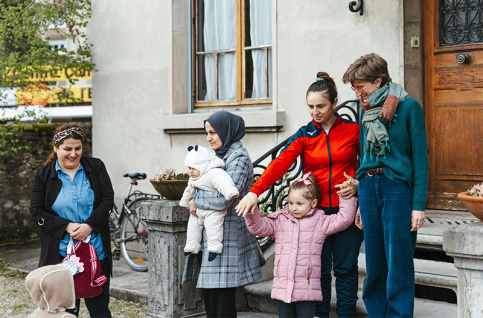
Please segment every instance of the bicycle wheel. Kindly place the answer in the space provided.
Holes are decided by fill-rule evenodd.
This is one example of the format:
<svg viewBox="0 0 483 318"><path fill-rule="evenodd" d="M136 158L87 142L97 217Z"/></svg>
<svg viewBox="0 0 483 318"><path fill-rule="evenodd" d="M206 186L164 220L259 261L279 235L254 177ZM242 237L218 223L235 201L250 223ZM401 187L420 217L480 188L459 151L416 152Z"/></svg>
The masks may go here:
<svg viewBox="0 0 483 318"><path fill-rule="evenodd" d="M141 204L144 200L133 201L129 208L131 215L125 215L121 227L121 242L120 246L122 255L128 265L135 271L148 271L148 232L146 228L146 223L140 219L139 212Z"/></svg>

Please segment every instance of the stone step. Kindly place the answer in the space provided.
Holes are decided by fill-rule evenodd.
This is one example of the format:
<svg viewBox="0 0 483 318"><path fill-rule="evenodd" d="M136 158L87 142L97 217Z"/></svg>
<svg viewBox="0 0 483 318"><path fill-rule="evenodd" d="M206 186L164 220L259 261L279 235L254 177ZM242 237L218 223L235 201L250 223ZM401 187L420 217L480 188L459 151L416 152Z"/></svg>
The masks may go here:
<svg viewBox="0 0 483 318"><path fill-rule="evenodd" d="M272 285L272 281L264 281L266 282L255 283L245 286L243 290L247 297L248 307L252 308L261 312L275 314L277 313L276 308L275 301L270 297ZM417 318L442 317L457 317L457 305L444 302L434 301L424 299L416 298L415 301L414 317ZM354 318L362 318L368 317L365 307L362 301L362 292L359 290L357 306L358 315ZM333 287L332 291L331 306L335 318L336 305L335 288Z"/></svg>
<svg viewBox="0 0 483 318"><path fill-rule="evenodd" d="M415 273L415 284L450 289L457 293L457 270L454 264L450 263L418 259L414 259ZM359 288L362 289L365 280L367 276L366 270L365 253L360 253L358 261L359 269Z"/></svg>
<svg viewBox="0 0 483 318"><path fill-rule="evenodd" d="M478 222L479 220L467 211L458 211L436 210L426 210L425 213L426 217L424 225L418 230L418 234L417 241L418 247L442 250L443 240L443 232L451 227L469 223Z"/></svg>

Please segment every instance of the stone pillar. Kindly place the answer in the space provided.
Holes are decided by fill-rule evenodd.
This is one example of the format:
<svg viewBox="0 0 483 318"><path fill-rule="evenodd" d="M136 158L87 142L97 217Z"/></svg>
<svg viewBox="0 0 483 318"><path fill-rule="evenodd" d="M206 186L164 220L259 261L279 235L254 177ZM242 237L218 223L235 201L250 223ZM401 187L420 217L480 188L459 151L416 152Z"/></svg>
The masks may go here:
<svg viewBox="0 0 483 318"><path fill-rule="evenodd" d="M196 288L196 281L189 282L181 286L183 271L185 263L184 248L186 241L186 232L189 213L187 209L179 206L178 201L164 200L156 200L142 203L141 216L146 223L149 231L149 264L148 275L149 279L148 292L148 312L145 316L151 318L164 317L181 317L204 312L201 296L201 291Z"/></svg>
<svg viewBox="0 0 483 318"><path fill-rule="evenodd" d="M452 228L444 232L443 237L443 248L449 256L454 257L454 264L457 269L458 275L457 291L458 313L458 318L470 318L483 317L483 222L469 223L471 224L462 225Z"/></svg>

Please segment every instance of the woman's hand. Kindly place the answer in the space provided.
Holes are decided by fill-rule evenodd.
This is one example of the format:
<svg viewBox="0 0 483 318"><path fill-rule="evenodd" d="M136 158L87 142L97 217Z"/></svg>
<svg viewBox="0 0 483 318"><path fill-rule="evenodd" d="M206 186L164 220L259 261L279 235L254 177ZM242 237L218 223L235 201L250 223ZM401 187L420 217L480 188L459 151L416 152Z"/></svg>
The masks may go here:
<svg viewBox="0 0 483 318"><path fill-rule="evenodd" d="M71 236L74 240L81 241L85 239L91 234L92 230L93 230L91 226L85 223L82 223L71 235Z"/></svg>
<svg viewBox="0 0 483 318"><path fill-rule="evenodd" d="M189 211L193 216L198 217L196 213L195 200L196 199L190 199L189 202Z"/></svg>
<svg viewBox="0 0 483 318"><path fill-rule="evenodd" d="M72 234L76 231L77 231L81 224L77 223L70 222L67 226L66 229L67 233L72 236Z"/></svg>
<svg viewBox="0 0 483 318"><path fill-rule="evenodd" d="M416 210L412 210L411 217L411 232L416 231L424 224L425 216L425 212L423 211Z"/></svg>
<svg viewBox="0 0 483 318"><path fill-rule="evenodd" d="M252 215L253 214L258 202L258 197L255 193L251 192L249 192L238 204L235 208L235 210L238 216L242 215L244 216L250 211Z"/></svg>
<svg viewBox="0 0 483 318"><path fill-rule="evenodd" d="M344 172L344 176L348 179L341 184L340 184L334 186L339 188L341 189L337 192L337 194L345 199L349 199L357 193L359 183L355 178L351 177Z"/></svg>
<svg viewBox="0 0 483 318"><path fill-rule="evenodd" d="M355 217L355 221L354 222L357 227L361 230L363 230L363 227L361 219L360 210L358 206Z"/></svg>

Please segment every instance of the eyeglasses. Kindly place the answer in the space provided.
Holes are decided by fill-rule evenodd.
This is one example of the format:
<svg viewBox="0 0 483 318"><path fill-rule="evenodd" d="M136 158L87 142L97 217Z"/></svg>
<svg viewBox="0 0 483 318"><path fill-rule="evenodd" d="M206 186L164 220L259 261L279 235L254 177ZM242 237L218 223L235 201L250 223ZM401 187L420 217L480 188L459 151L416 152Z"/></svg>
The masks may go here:
<svg viewBox="0 0 483 318"><path fill-rule="evenodd" d="M354 91L359 91L361 94L364 93L364 89L370 84L373 84L370 82L368 83L364 86L356 86L358 87L351 86L351 89Z"/></svg>

